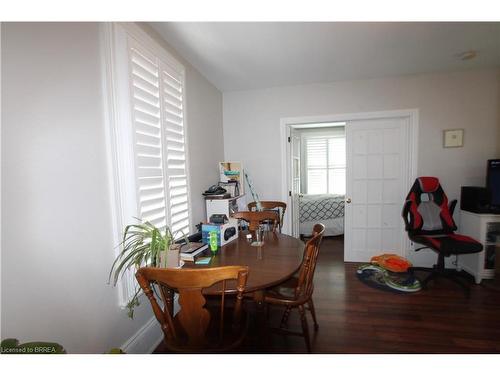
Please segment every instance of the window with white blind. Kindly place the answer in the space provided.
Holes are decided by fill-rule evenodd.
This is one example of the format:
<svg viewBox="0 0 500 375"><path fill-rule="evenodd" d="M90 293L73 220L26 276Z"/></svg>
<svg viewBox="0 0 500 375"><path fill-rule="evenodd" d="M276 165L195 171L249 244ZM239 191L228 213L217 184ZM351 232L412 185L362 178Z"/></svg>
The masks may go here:
<svg viewBox="0 0 500 375"><path fill-rule="evenodd" d="M189 209L183 105L184 96L183 89L183 73L175 71L160 59L139 46L134 40L130 40L129 55L133 127L135 143L134 148L136 175L136 183L139 217L150 222L161 229L168 225L176 236L189 233Z"/></svg>
<svg viewBox="0 0 500 375"><path fill-rule="evenodd" d="M104 24L105 53L107 74L108 102L110 117L109 137L113 176L112 184L115 200L116 215L115 238L119 244L124 227L129 224L138 222L135 218L150 222L163 230L168 226L177 238L189 233L191 224L185 110L185 68L135 24ZM134 293L132 274L122 285L121 301L126 303Z"/></svg>
<svg viewBox="0 0 500 375"><path fill-rule="evenodd" d="M346 184L346 158L345 137L310 136L305 138L306 174L306 181L307 194L345 194Z"/></svg>

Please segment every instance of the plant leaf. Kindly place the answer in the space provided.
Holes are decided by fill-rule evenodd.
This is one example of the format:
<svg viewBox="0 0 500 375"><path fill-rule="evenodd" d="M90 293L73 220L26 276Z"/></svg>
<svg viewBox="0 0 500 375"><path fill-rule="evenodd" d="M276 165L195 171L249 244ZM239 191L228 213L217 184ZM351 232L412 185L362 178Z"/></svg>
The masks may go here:
<svg viewBox="0 0 500 375"><path fill-rule="evenodd" d="M149 221L142 221L138 218L133 217L139 222L125 226L121 241L117 246L121 247L121 250L113 262L110 271L108 278L108 284L112 279L115 286L120 278L132 267L141 267L143 264L155 266L160 266L161 255L162 251L169 250L170 246L174 241L174 237L169 227L166 225L162 234L162 228L158 228ZM139 305L139 301L138 296L142 289L138 288L132 298L127 304L128 313L129 317L133 319L134 308ZM181 230L181 232L186 242L188 242L187 238Z"/></svg>

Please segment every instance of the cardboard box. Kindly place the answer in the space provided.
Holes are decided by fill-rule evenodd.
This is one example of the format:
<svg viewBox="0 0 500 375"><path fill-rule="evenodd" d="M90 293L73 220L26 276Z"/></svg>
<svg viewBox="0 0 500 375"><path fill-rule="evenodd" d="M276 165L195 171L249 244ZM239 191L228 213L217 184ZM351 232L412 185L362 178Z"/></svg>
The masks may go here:
<svg viewBox="0 0 500 375"><path fill-rule="evenodd" d="M202 224L202 242L209 244L210 242L210 231L217 231L217 242L219 247L224 245L234 240L238 237L238 224L237 219L230 218L228 222L224 224L212 224L210 223L206 224Z"/></svg>

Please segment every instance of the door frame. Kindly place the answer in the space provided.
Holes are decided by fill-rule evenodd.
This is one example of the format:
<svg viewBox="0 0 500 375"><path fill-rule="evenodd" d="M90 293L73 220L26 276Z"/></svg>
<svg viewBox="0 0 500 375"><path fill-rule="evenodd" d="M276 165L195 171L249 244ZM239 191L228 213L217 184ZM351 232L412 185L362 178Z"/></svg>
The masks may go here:
<svg viewBox="0 0 500 375"><path fill-rule="evenodd" d="M349 113L313 116L285 117L280 119L281 155L281 173L282 187L281 191L282 201L287 203L287 206L291 208L292 202L288 192L291 191L291 154L290 145L288 138L291 128L295 125L334 122L346 122L346 127L349 126L348 122L355 120L368 120L394 118L408 118L409 129L407 138L408 160L409 169L407 185L408 191L417 176L418 147L419 109L415 108L413 109L406 109L382 111ZM284 219L283 233L291 234L292 220L291 209L288 209ZM404 256L407 256L410 249L410 240L405 236L404 243Z"/></svg>

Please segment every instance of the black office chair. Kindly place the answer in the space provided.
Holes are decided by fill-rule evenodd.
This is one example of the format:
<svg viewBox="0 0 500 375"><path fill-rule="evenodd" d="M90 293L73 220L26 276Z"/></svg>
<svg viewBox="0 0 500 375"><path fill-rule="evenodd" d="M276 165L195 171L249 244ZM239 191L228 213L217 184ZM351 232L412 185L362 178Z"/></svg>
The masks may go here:
<svg viewBox="0 0 500 375"><path fill-rule="evenodd" d="M422 286L426 287L429 281L441 277L447 277L463 287L468 295L469 287L457 276L463 276L456 269L445 269L445 256L475 253L482 251L482 244L470 237L454 233L457 228L452 215L457 202L455 199L448 206L448 199L436 177L419 177L415 181L406 199L402 214L410 240L423 246L414 251L418 251L426 248L430 248L438 253L438 262L433 268L413 267L412 271L427 271L431 273L422 281Z"/></svg>

